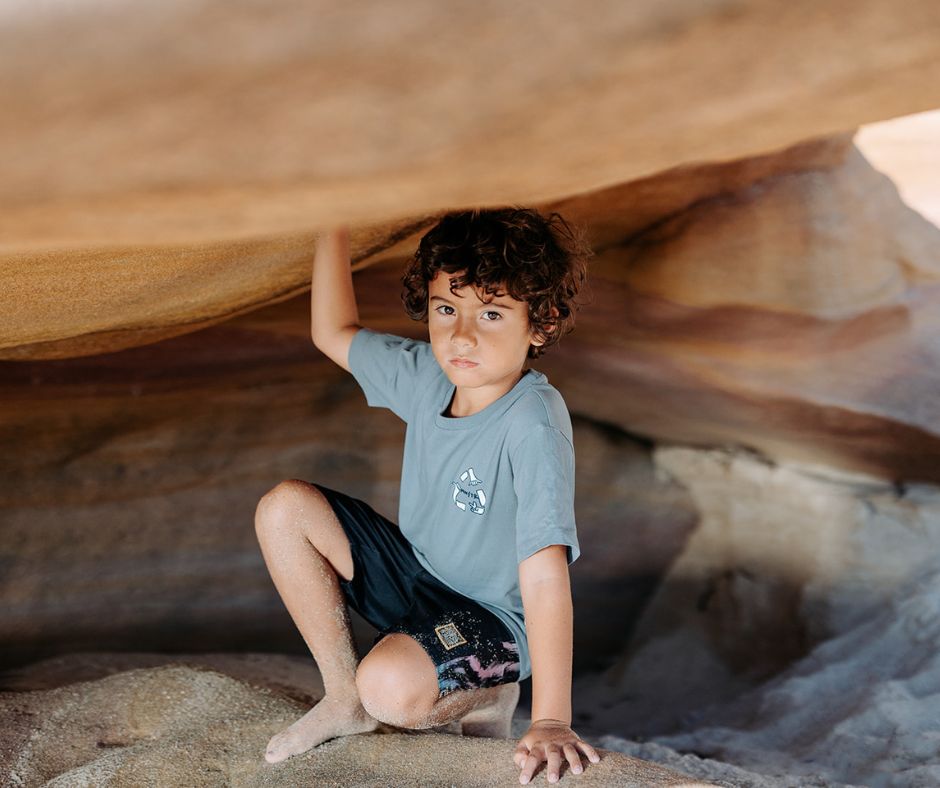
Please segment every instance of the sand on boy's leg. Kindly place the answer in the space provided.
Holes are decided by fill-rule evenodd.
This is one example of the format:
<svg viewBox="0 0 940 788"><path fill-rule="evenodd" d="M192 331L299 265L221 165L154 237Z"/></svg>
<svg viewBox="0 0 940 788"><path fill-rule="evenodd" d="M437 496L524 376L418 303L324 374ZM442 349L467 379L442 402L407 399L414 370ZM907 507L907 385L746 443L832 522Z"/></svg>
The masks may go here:
<svg viewBox="0 0 940 788"><path fill-rule="evenodd" d="M469 692L478 693L491 692L492 699L488 699L482 704L462 715L460 721L462 735L478 737L501 738L510 738L513 715L518 704L520 693L520 687L517 681L482 690L456 691L438 701L438 706L451 699L455 705L461 702L460 696Z"/></svg>
<svg viewBox="0 0 940 788"><path fill-rule="evenodd" d="M375 730L379 723L365 711L358 696L355 679L357 660L347 609L335 568L320 550L334 557L351 578L352 570L351 556L343 555L342 542L346 537L330 505L315 487L299 480L291 480L278 485L260 500L256 513L255 526L264 559L279 594L320 669L325 689L324 697L306 714L285 730L272 737L266 749L265 759L273 763L303 752L330 738Z"/></svg>

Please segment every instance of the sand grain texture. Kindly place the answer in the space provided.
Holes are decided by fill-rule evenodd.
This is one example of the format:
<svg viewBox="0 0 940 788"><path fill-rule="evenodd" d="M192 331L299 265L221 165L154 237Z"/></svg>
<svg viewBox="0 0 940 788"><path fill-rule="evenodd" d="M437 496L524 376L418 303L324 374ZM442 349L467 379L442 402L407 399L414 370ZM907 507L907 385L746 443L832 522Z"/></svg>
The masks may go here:
<svg viewBox="0 0 940 788"><path fill-rule="evenodd" d="M65 677L69 657L50 661L49 670L4 677L4 688L19 687L21 691L0 694L0 728L4 731L0 761L4 785L23 786L127 785L248 786L290 785L373 786L481 786L518 784L518 771L511 759L515 740L476 739L438 732L405 732L385 726L378 733L337 738L280 764L267 764L262 755L269 737L294 721L308 706L246 677L263 664L252 656L253 664L233 656L227 663L238 678L192 661L131 669L100 676L112 669L104 656L90 663L80 655L72 661L78 674L99 676L63 686L48 687ZM582 775L562 777L569 784L576 778L579 785L650 786L707 785L664 767L617 753L604 752L600 764L589 765ZM293 684L283 661L273 669L274 682ZM292 693L316 694L308 673ZM117 662L130 663L129 655L115 655ZM544 768L532 783L546 781ZM156 661L152 654L143 661Z"/></svg>

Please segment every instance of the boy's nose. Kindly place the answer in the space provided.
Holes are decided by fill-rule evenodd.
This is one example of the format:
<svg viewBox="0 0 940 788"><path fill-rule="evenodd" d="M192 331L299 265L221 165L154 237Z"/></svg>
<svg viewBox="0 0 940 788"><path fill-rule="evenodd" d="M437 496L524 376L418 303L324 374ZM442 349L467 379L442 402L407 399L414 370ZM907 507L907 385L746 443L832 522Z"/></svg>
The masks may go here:
<svg viewBox="0 0 940 788"><path fill-rule="evenodd" d="M459 322L455 327L452 337L452 344L456 347L472 347L476 345L476 340L472 330L467 326Z"/></svg>

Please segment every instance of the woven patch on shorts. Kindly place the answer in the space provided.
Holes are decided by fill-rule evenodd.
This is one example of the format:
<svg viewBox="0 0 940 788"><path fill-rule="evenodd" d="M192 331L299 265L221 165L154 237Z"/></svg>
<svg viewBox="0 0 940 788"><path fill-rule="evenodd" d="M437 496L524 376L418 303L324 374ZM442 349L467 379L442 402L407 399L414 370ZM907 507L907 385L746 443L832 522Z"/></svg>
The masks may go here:
<svg viewBox="0 0 940 788"><path fill-rule="evenodd" d="M435 632L438 638L445 648L449 650L459 645L467 643L453 622L435 627Z"/></svg>

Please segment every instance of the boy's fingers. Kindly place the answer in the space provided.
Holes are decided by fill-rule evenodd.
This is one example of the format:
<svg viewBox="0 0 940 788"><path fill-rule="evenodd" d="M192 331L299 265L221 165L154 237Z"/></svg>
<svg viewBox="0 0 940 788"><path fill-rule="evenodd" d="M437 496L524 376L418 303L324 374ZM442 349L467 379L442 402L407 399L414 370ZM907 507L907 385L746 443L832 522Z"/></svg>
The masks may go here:
<svg viewBox="0 0 940 788"><path fill-rule="evenodd" d="M577 744L584 752L592 763L596 763L600 761L600 756L592 746L580 739Z"/></svg>
<svg viewBox="0 0 940 788"><path fill-rule="evenodd" d="M515 763L520 768L524 767L525 760L529 753L528 748L523 744L519 744L516 748L513 757Z"/></svg>
<svg viewBox="0 0 940 788"><path fill-rule="evenodd" d="M560 778L560 771L562 759L561 755L555 747L549 747L547 754L547 771L548 773L547 778L550 783L557 782Z"/></svg>
<svg viewBox="0 0 940 788"><path fill-rule="evenodd" d="M531 779L538 766L541 762L541 759L535 755L531 754L527 757L520 776L520 784L527 784Z"/></svg>
<svg viewBox="0 0 940 788"><path fill-rule="evenodd" d="M576 774L580 773L583 769L580 757L575 746L569 743L564 745L563 750L572 772Z"/></svg>

